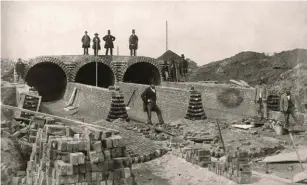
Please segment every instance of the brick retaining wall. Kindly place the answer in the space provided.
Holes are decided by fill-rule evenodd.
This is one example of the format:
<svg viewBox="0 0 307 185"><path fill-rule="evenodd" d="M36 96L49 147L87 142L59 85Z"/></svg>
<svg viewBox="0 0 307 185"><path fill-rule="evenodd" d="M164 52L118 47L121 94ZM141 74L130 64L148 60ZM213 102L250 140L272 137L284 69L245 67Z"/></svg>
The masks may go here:
<svg viewBox="0 0 307 185"><path fill-rule="evenodd" d="M73 91L73 90L75 86L78 90L77 97L78 95L77 101L79 104L79 110L78 114L85 117L85 121L87 122L91 122L107 118L110 109L111 101L111 94L108 89L97 87L82 84L69 82L67 85L66 91L64 97L64 99L67 103Z"/></svg>
<svg viewBox="0 0 307 185"><path fill-rule="evenodd" d="M219 94L230 88L226 86L216 85L202 85L200 86L195 86L195 89L201 92L203 105L208 118L213 118L230 119L244 117L248 117L256 115L254 100L254 90L245 88L236 88L240 93L243 100L239 106L232 108L227 107L220 102L217 97ZM158 86L156 87L158 95L158 104L160 107L165 120L168 121L173 121L185 117L188 106L189 98L189 87L193 84L180 84L180 88L166 87ZM128 101L134 90L136 90L136 93L130 104L131 110L128 111L129 116L133 119L141 121L146 121L147 116L145 112L143 112L142 105L142 101L140 97L141 93L149 86L146 85L123 83L116 84L120 87L124 94L125 102L129 102ZM158 122L155 112L152 118L154 122Z"/></svg>

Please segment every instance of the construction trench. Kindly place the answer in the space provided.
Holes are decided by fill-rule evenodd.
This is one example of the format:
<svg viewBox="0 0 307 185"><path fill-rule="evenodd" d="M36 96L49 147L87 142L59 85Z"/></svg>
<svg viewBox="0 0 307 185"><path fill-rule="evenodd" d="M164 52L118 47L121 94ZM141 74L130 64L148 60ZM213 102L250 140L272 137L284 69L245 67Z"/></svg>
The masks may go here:
<svg viewBox="0 0 307 185"><path fill-rule="evenodd" d="M148 57L115 57L111 59L101 56L84 58L76 56L55 57L40 57L33 59L25 73L25 80L28 86L34 87L37 92L36 96L41 98L40 112L48 114L28 113L36 115L29 120L20 121L9 120L2 125L1 130L2 134L20 142L22 153L28 153L27 166L18 170L26 173L11 174L13 181L22 184L42 184L58 180L61 184L75 184L86 182L98 182L108 184L137 184L159 184L163 182L150 182L149 177L138 176L139 170L144 165L157 165L155 161L162 161L169 166L173 165L169 161L176 163L174 157L181 158L186 162L180 168L189 168L203 171L201 184L224 184L230 181L240 184L282 184L289 183L295 172L299 172L300 168L297 163L291 164L291 171L286 175L285 170L279 169L288 169L288 164L278 168L273 164L266 168L269 162L261 163L268 155L274 155L293 151L288 135L276 136L274 126L282 119L282 115L274 110L270 111L270 120L266 122L255 119L255 105L251 103L254 92L254 88L235 88L224 85L206 85L194 83L167 83L162 81L160 65L156 60ZM146 114L142 109L142 102L139 96L150 83L157 85L158 101L167 125L165 128L153 128L146 125ZM7 87L17 95L8 91L2 97L12 94L11 96L23 97L25 85ZM298 145L305 146L307 139L303 131L295 136ZM27 109L17 97L10 97L16 100L11 106ZM191 178L189 172L184 172L174 168L173 170L183 174L181 181L185 182L184 176ZM56 149L43 147L54 142L58 145ZM234 125L250 125L249 129L239 129ZM77 149L59 148L63 145L81 147ZM215 176L224 176L218 182L210 181ZM44 153L54 149L60 153L45 155ZM62 156L64 151L68 156L59 159L63 162L56 162L57 157ZM109 165L107 169L102 166L107 162L120 165L115 166ZM123 119L126 114L132 119L128 122ZM89 148L78 146L87 142ZM302 157L307 160L307 154L300 152ZM264 173L271 173L272 178L267 178ZM274 105L269 105L276 110L276 101L272 101ZM87 164L91 166L89 170L82 168ZM195 86L195 92L190 90L191 86ZM224 99L218 98L227 92ZM31 143L26 151L26 142ZM155 113L152 120L157 123ZM53 175L51 171L58 171L57 175ZM27 92L26 99L32 94ZM14 109L16 113L23 109ZM224 139L224 148L220 138ZM75 144L72 140L77 140L79 144ZM237 168L237 161L242 161ZM111 122L105 121L112 117ZM129 102L129 109L125 108ZM170 184L166 180L163 184ZM301 127L306 127L303 122ZM64 173L63 169L69 170Z"/></svg>

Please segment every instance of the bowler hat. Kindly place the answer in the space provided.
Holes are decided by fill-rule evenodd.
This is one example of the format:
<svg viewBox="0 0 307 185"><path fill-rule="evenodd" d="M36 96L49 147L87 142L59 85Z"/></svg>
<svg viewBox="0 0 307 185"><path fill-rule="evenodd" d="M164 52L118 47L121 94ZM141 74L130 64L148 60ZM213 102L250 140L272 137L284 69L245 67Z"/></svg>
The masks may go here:
<svg viewBox="0 0 307 185"><path fill-rule="evenodd" d="M135 31L135 29L132 29L133 34Z"/></svg>
<svg viewBox="0 0 307 185"><path fill-rule="evenodd" d="M93 34L96 35L100 35L97 33Z"/></svg>
<svg viewBox="0 0 307 185"><path fill-rule="evenodd" d="M85 33L88 33L86 30Z"/></svg>

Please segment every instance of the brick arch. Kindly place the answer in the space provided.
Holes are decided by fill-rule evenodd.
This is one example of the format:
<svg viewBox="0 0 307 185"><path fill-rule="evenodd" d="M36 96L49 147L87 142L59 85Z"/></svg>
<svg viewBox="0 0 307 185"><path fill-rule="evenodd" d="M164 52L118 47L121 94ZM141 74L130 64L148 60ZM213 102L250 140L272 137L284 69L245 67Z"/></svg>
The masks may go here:
<svg viewBox="0 0 307 185"><path fill-rule="evenodd" d="M77 74L78 72L84 65L95 62L102 63L106 65L110 68L113 73L114 77L115 82L116 81L116 77L115 72L116 74L116 68L112 65L111 64L111 60L107 57L88 56L81 56L76 62L76 64L71 71L71 75L70 77L72 82L74 82Z"/></svg>
<svg viewBox="0 0 307 185"><path fill-rule="evenodd" d="M123 66L122 71L122 73L119 78L121 78L117 80L123 82L123 78L125 74L129 67L137 63L148 63L152 65L157 69L158 69L160 78L162 81L162 69L158 62L154 59L149 57L133 57L132 59L128 60L127 64Z"/></svg>
<svg viewBox="0 0 307 185"><path fill-rule="evenodd" d="M69 76L70 72L69 68L60 60L53 57L41 56L30 60L28 64L25 69L24 74L24 79L26 79L27 75L31 68L35 66L36 64L45 63L51 63L55 64L61 68L64 72L66 75L67 80L69 80Z"/></svg>

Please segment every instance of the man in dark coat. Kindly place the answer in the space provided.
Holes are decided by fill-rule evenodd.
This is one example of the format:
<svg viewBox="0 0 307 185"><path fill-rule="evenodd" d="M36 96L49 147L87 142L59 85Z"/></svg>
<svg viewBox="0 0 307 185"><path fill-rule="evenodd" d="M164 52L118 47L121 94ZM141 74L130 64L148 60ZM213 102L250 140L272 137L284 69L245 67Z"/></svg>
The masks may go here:
<svg viewBox="0 0 307 185"><path fill-rule="evenodd" d="M95 32L95 37L93 39L93 46L92 47L94 51L94 55L97 56L98 55L98 51L101 50L100 41L100 40L98 36L100 34L96 33Z"/></svg>
<svg viewBox="0 0 307 185"><path fill-rule="evenodd" d="M132 33L132 34L129 39L129 46L130 52L130 56L136 56L136 51L138 48L138 38L136 34L135 36L135 31L133 28Z"/></svg>
<svg viewBox="0 0 307 185"><path fill-rule="evenodd" d="M297 111L298 103L296 97L290 92L290 88L289 88L285 90L285 92L281 95L280 102L280 111L284 114L285 120L285 128L288 132L292 132L293 131L293 127L294 125L289 123L290 114L297 125L298 121Z"/></svg>
<svg viewBox="0 0 307 185"><path fill-rule="evenodd" d="M189 61L185 60L185 58L184 54L181 55L180 68L180 72L181 76L185 77L188 71L188 62Z"/></svg>
<svg viewBox="0 0 307 185"><path fill-rule="evenodd" d="M164 80L168 80L169 78L169 67L167 61L164 61L164 63L162 69L162 75L164 79Z"/></svg>
<svg viewBox="0 0 307 185"><path fill-rule="evenodd" d="M173 82L177 82L178 81L177 74L177 65L174 58L171 59L171 64L170 68L171 72L171 77Z"/></svg>
<svg viewBox="0 0 307 185"><path fill-rule="evenodd" d="M264 82L264 78L260 78L259 80L259 84L255 86L255 101L257 109L258 115L261 119L267 119L268 117L267 105L267 101L269 94L269 92L267 86Z"/></svg>
<svg viewBox="0 0 307 185"><path fill-rule="evenodd" d="M84 48L84 55L88 55L88 48L90 48L90 46L91 38L87 35L87 31L85 31L85 35L83 36L81 42L82 40L82 48Z"/></svg>
<svg viewBox="0 0 307 185"><path fill-rule="evenodd" d="M143 109L146 113L147 111L148 123L148 124L152 125L151 116L151 111L155 111L157 114L158 119L160 124L163 125L164 123L161 111L156 102L157 100L157 95L155 87L155 85L151 84L150 87L149 87L142 93L141 97L143 101Z"/></svg>
<svg viewBox="0 0 307 185"><path fill-rule="evenodd" d="M110 54L112 57L113 53L113 49L114 47L113 40L114 42L116 38L113 36L111 34L110 30L108 30L108 35L104 36L103 39L105 42L104 48L106 49L106 55L108 55L108 51L110 48Z"/></svg>
<svg viewBox="0 0 307 185"><path fill-rule="evenodd" d="M15 68L17 75L17 83L19 80L21 76L22 79L24 71L25 67L25 65L20 58L19 58L16 64L15 63Z"/></svg>

